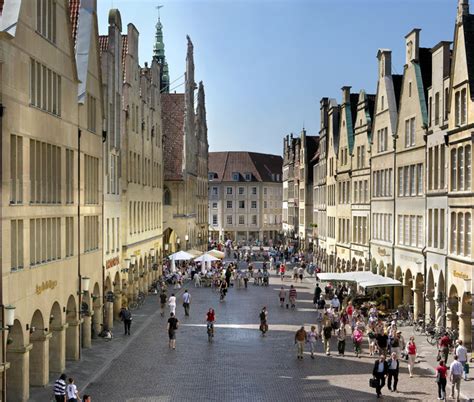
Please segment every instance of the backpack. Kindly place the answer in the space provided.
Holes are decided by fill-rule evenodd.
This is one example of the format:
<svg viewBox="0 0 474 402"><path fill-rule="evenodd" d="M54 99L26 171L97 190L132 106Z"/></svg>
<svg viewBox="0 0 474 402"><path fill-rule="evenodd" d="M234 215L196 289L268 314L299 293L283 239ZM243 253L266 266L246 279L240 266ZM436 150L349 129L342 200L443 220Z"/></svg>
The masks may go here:
<svg viewBox="0 0 474 402"><path fill-rule="evenodd" d="M122 319L125 320L130 320L131 318L131 312L128 310L123 310L121 316L122 314Z"/></svg>
<svg viewBox="0 0 474 402"><path fill-rule="evenodd" d="M262 311L260 314L260 320L263 321L267 318L266 317L265 312Z"/></svg>

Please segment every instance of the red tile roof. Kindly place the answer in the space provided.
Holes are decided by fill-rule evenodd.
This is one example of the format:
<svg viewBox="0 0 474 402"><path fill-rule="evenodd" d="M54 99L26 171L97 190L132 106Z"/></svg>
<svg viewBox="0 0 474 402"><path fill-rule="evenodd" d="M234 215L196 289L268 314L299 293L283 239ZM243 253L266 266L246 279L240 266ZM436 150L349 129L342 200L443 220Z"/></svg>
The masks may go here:
<svg viewBox="0 0 474 402"><path fill-rule="evenodd" d="M72 36L74 45L75 47L77 35L78 21L80 5L80 0L69 0L70 19L72 28Z"/></svg>
<svg viewBox="0 0 474 402"><path fill-rule="evenodd" d="M163 140L164 168L164 176L165 180L183 180L182 169L184 145L184 129L185 107L185 95L181 93L175 94L176 93L169 94L165 93L161 95L162 118Z"/></svg>
<svg viewBox="0 0 474 402"><path fill-rule="evenodd" d="M108 35L99 35L99 44L100 52L101 54L107 51L108 47L108 39L109 39Z"/></svg>
<svg viewBox="0 0 474 402"><path fill-rule="evenodd" d="M250 152L237 152L210 152L208 167L209 173L215 173L213 181L217 182L228 181L235 181L233 177L233 173L239 173L239 181L245 181L245 174L251 173L251 181L266 182L281 182L282 178L282 170L283 160L281 156L277 155L266 154Z"/></svg>

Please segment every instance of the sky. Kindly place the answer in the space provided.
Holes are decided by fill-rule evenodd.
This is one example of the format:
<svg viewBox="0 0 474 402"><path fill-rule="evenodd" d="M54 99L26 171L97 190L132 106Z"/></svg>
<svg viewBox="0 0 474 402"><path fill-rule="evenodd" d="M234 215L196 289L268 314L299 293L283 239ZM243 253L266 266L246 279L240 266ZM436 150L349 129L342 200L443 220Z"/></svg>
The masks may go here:
<svg viewBox="0 0 474 402"><path fill-rule="evenodd" d="M431 48L444 39L452 42L456 12L456 0L222 0L97 0L100 34L106 34L109 8L118 8L121 13L124 34L128 23L133 23L139 31L140 64L151 60L158 12L155 7L159 4L164 33L165 50L170 72L171 90L183 92L186 50L186 35L191 36L194 46L196 82L203 81L205 86L208 129L210 151L235 151L239 150L278 154L282 154L284 137L290 133L299 134L304 126L308 135L317 135L319 130L319 100L323 97L331 97L341 101L341 86L349 85L356 94L363 88L368 93L375 93L377 76L377 50L384 47L392 50L393 72L401 74L403 70L405 49L404 36L414 28L421 28L421 46Z"/></svg>

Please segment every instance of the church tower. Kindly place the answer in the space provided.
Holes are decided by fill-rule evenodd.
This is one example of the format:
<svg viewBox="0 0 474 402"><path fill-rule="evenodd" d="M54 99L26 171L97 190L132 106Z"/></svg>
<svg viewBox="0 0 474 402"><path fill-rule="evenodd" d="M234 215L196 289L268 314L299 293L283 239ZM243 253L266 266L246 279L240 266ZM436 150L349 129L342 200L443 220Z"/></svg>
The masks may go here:
<svg viewBox="0 0 474 402"><path fill-rule="evenodd" d="M160 66L160 92L165 93L169 93L169 75L168 66L165 55L165 47L163 39L163 26L161 22L159 15L158 17L158 21L156 25L155 42L153 51L154 55L153 57L157 62Z"/></svg>

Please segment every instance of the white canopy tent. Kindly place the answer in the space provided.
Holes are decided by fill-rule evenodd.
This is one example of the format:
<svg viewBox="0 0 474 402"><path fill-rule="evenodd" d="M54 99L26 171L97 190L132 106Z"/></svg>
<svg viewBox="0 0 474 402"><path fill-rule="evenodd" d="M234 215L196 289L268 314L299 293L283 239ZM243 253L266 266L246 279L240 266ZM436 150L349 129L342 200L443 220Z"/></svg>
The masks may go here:
<svg viewBox="0 0 474 402"><path fill-rule="evenodd" d="M193 255L188 253L184 251L179 251L173 254L172 254L168 257L171 261L171 272L176 272L176 268L175 261L185 261L193 259L194 257Z"/></svg>
<svg viewBox="0 0 474 402"><path fill-rule="evenodd" d="M206 253L194 259L194 261L199 262L201 262L201 272L205 272L209 267L211 262L220 260L217 258L208 253Z"/></svg>
<svg viewBox="0 0 474 402"><path fill-rule="evenodd" d="M337 282L356 282L359 287L366 288L383 287L402 286L402 283L399 281L391 278L378 275L368 271L352 271L354 272L336 273L320 273L316 276L322 281Z"/></svg>

